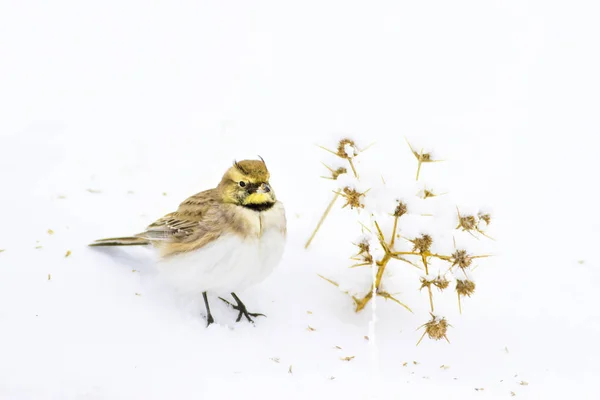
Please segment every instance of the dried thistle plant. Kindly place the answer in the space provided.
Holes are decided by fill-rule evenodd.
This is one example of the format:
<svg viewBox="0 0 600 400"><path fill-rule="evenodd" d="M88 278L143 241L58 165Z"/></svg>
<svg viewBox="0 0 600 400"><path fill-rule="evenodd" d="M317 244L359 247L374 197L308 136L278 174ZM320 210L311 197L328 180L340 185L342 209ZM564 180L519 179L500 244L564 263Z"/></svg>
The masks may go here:
<svg viewBox="0 0 600 400"><path fill-rule="evenodd" d="M435 307L433 288L442 293L450 286L451 280L445 275L461 273L461 277L455 279L460 311L462 314L461 297L471 297L475 290L475 284L470 277L474 259L488 257L488 255L473 255L465 249L455 249L451 254L438 254L432 250L436 244L434 237L427 232L415 237L408 237L400 234L400 225L410 210L405 201L396 200L385 213L393 219L393 227L387 236L383 231L376 216L365 205L365 199L370 190L362 192L350 186L345 186L334 192L335 196L325 211L305 247L309 246L338 197L344 197L345 203L341 206L360 211L367 211L370 218L368 222L358 222L373 235L363 237L354 244L358 250L351 258L354 262L349 268L364 267L372 268L373 279L369 290L362 290L363 296L352 296L356 312L363 310L370 301L378 297L395 302L411 312L410 307L385 289L384 278L386 269L392 261L399 261L421 270L425 273L419 279L419 290L427 289L431 319L420 327L426 329L417 344L427 335L432 340L448 339L447 330L450 325L444 317L434 314ZM325 179L337 180L341 175L351 171L355 179L359 180L359 175L352 160L361 153L353 140L344 137L338 143L335 151L321 147L348 163L348 169L342 167L335 169L325 165L332 175ZM473 236L477 233L489 238L481 229L491 224L491 214L480 212L476 215L462 215L457 207L458 223L456 227L450 226L446 229L450 233L455 229L469 233ZM433 159L430 153L416 152L409 143L412 153L418 159L417 181L422 163L442 161ZM423 200L438 196L432 189L426 189L416 195ZM336 287L341 287L338 283L324 276L319 276ZM440 261L448 267L443 273L440 269ZM432 214L413 214L417 216L429 216ZM405 239L401 243L398 239Z"/></svg>

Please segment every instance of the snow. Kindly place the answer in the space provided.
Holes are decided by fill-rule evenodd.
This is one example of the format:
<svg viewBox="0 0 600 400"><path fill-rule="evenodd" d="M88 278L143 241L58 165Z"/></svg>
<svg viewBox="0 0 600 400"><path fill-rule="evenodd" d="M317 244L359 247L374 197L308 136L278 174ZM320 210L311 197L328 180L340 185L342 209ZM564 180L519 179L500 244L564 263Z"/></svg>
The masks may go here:
<svg viewBox="0 0 600 400"><path fill-rule="evenodd" d="M151 3L133 0L96 2L50 1L0 3L0 171L2 219L0 265L0 399L395 398L503 399L511 397L537 399L596 399L600 391L599 294L600 262L595 248L600 225L594 181L597 159L600 57L596 49L598 5L578 0L567 4L537 1L476 2L360 2L190 1ZM151 268L144 248L99 250L85 246L96 238L136 233L190 195L215 185L233 160L260 156L266 160L278 198L286 204L289 238L282 263L266 281L239 294L251 311L267 314L254 325L235 322L236 313L213 296L210 303L217 323L206 328L202 298L177 295ZM414 314L381 297L356 314L351 297L317 275L339 280L345 291L365 292L372 277L369 267L348 269L357 248L351 244L361 232L356 210L340 210L340 199L307 251L303 246L333 195L331 181L319 179L332 155L314 146L344 136L353 137L360 146L376 144L354 158L358 171L379 171L395 197L407 200L409 213L401 218L400 233L409 238L428 231L439 239L440 251L453 251L452 237L473 255L491 251L495 257L474 261L477 289L471 298L463 298L460 316L453 285L444 293L434 290L435 314L448 318L448 340L417 342L430 315L427 290L418 291L420 270L399 261L389 264L385 289L412 308ZM493 209L488 239L456 231L456 205L463 212ZM414 182L417 163L404 138L416 148L425 147L445 161L421 165L420 182ZM421 180L446 195L422 201L415 196ZM390 218L381 224L386 233L392 228Z"/></svg>

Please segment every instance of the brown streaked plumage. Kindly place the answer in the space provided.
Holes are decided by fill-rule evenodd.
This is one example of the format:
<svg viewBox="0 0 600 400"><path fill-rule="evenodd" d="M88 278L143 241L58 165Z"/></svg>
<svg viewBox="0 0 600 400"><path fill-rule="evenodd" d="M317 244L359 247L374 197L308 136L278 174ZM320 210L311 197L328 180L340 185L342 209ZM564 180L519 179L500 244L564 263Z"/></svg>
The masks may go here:
<svg viewBox="0 0 600 400"><path fill-rule="evenodd" d="M109 246L152 245L157 248L164 265L179 265L182 260L200 256L198 266L195 270L189 265L165 268L168 272L179 273L177 280L188 289L188 283L180 277L180 270L198 280L197 286L204 292L214 289L244 287L267 274L280 258L270 256L282 253L286 229L285 213L269 183L270 174L262 160L247 160L236 162L223 176L217 187L193 195L180 204L177 210L164 216L147 227L145 231L133 236L97 240L90 246ZM234 296L238 304L234 307L240 311L239 319L244 315L250 318L239 298ZM206 298L205 299L210 324L212 319ZM250 266L246 270L239 263L246 263ZM259 264L267 264L266 270Z"/></svg>

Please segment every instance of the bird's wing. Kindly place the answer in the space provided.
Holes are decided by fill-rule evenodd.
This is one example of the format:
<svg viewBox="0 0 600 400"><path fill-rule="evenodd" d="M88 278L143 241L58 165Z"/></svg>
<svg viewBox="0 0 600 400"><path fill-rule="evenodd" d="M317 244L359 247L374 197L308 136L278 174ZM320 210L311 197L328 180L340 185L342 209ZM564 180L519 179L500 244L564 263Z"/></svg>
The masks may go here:
<svg viewBox="0 0 600 400"><path fill-rule="evenodd" d="M137 235L137 236L153 242L158 245L192 245L194 249L201 247L217 238L225 231L223 221L227 221L225 208L219 198L215 188L192 196L181 203L177 211L168 214L148 226L145 231Z"/></svg>

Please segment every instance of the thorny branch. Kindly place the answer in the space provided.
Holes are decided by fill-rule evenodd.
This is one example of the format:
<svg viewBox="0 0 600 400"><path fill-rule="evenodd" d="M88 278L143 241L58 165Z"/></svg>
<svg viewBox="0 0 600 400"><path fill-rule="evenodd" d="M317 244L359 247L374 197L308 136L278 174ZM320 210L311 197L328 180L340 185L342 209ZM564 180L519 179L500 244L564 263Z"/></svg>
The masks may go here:
<svg viewBox="0 0 600 400"><path fill-rule="evenodd" d="M433 285L441 292L449 287L450 282L443 273L434 277L430 274L432 258L449 264L448 273L456 269L462 271L463 278L456 278L455 290L457 294L459 310L462 314L461 297L471 297L475 290L475 283L471 281L467 272L475 259L489 257L489 255L472 255L464 249L457 249L451 254L440 254L430 251L433 244L433 238L426 234L411 239L398 234L402 216L408 213L407 204L398 200L392 215L393 225L390 237L387 239L377 219L372 220L376 239L384 254L377 260L371 253L370 243L366 241L353 244L360 250L351 259L357 262L349 268L368 267L375 268L373 281L369 290L362 297L352 296L356 312L360 312L376 296L394 301L412 313L411 308L385 290L383 278L390 261L397 260L411 265L424 271L425 275L420 278L420 290L427 287L431 319L421 326L425 331L417 343L421 342L425 335L434 340L447 339L447 328L451 326L444 317L434 316L434 306ZM346 201L342 208L347 207L360 210L364 208L363 200L369 190L362 193L350 187L345 187L340 191L336 191L333 199L323 214L305 247L309 246L323 222L331 210L338 197L344 197ZM476 215L462 215L457 207L458 224L455 229L465 231L475 237L475 233L491 239L482 229L492 223L490 214L481 212ZM339 141L336 151L318 146L346 161L355 178L359 176L352 159L360 153L353 140L345 138ZM430 153L416 152L407 140L411 151L418 161L416 178L418 180L422 164L443 161L433 160ZM395 247L401 237L413 244L411 251L397 251ZM347 168L334 169L324 164L332 175L324 179L337 180L340 175L347 173ZM433 190L427 188L421 198L426 199L438 196ZM340 287L338 283L319 274L319 276L333 285ZM365 229L372 231L362 224Z"/></svg>

